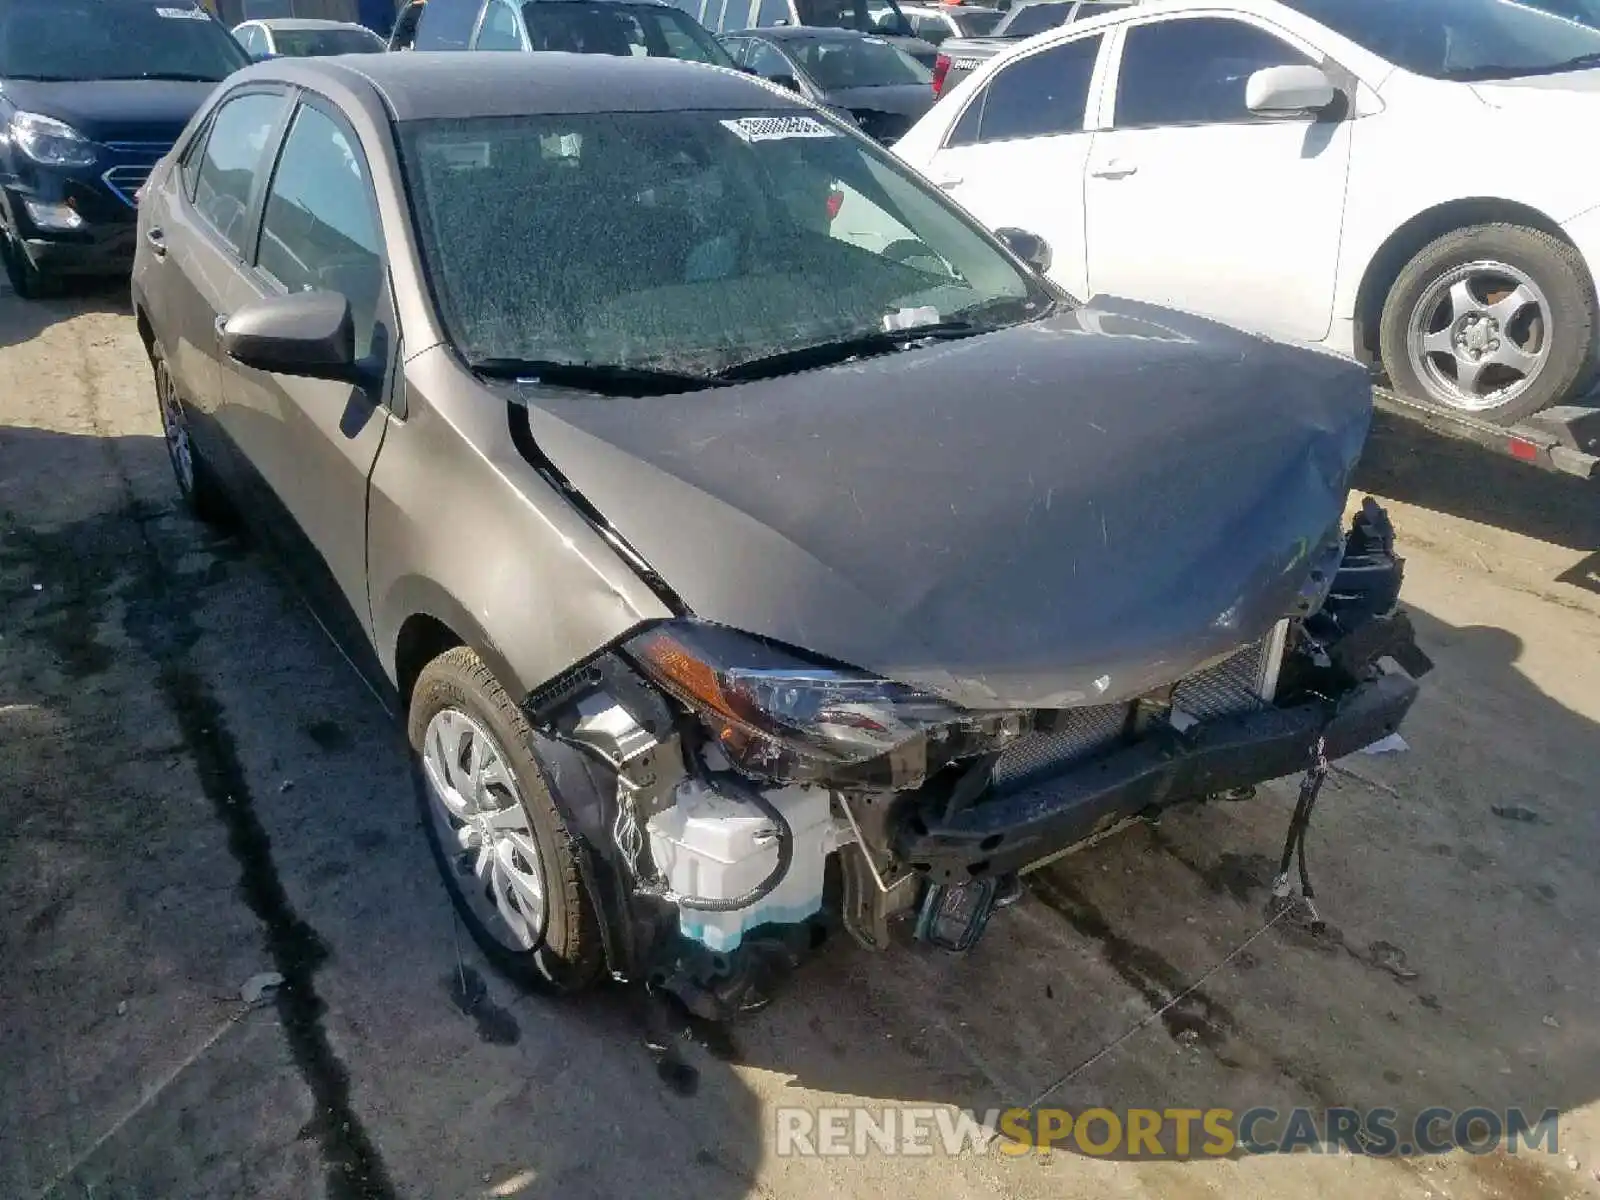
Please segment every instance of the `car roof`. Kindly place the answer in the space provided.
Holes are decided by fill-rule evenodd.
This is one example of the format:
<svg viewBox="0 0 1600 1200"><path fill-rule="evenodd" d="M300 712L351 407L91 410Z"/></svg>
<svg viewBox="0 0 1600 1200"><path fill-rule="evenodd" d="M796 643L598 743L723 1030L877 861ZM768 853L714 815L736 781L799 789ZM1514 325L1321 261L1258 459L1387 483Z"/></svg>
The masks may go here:
<svg viewBox="0 0 1600 1200"><path fill-rule="evenodd" d="M729 37L756 36L775 41L872 39L884 41L887 35L858 30L824 26L774 26L748 29L730 32Z"/></svg>
<svg viewBox="0 0 1600 1200"><path fill-rule="evenodd" d="M231 83L276 80L316 88L320 82L336 88L376 90L395 121L597 112L664 112L698 109L807 110L806 103L789 92L732 69L669 58L554 52L502 54L452 50L318 58L277 58L242 69L229 78Z"/></svg>
<svg viewBox="0 0 1600 1200"><path fill-rule="evenodd" d="M351 22L309 18L259 18L242 23L266 27L273 31L322 31L338 29L356 29L366 32L372 32L364 26Z"/></svg>

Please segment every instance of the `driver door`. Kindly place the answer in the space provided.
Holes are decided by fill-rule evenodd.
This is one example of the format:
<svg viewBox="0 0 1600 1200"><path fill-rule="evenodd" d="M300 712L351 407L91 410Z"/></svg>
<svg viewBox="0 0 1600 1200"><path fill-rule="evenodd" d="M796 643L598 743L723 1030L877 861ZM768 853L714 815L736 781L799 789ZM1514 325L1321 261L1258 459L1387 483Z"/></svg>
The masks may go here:
<svg viewBox="0 0 1600 1200"><path fill-rule="evenodd" d="M1124 29L1110 127L1096 135L1085 186L1089 286L1094 294L1115 294L1189 310L1273 336L1319 342L1330 330L1350 155L1352 120L1343 116L1258 116L1244 105L1248 77L1259 69L1284 65L1324 65L1321 56L1265 23L1229 16L1178 16L1131 22Z"/></svg>
<svg viewBox="0 0 1600 1200"><path fill-rule="evenodd" d="M229 311L269 297L313 289L336 291L349 299L355 330L356 356L383 367L384 384L368 391L349 384L271 374L224 359L220 419L265 486L270 510L258 514L263 534L275 544L329 632L358 664L370 669L369 615L366 568L367 483L390 420L388 385L398 362L398 337L375 193L358 137L330 105L304 95L291 119L263 198L260 229L245 268L234 277Z"/></svg>

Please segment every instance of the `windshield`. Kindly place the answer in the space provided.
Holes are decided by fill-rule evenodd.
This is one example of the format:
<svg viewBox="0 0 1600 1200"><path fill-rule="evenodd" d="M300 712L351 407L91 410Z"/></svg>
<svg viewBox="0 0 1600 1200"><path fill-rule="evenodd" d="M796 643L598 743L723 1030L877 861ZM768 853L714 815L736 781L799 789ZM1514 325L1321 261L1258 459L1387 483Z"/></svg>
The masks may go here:
<svg viewBox="0 0 1600 1200"><path fill-rule="evenodd" d="M370 32L358 29L334 29L330 30L274 30L273 35L274 45L278 54L298 57L383 52L387 46Z"/></svg>
<svg viewBox="0 0 1600 1200"><path fill-rule="evenodd" d="M801 25L809 27L844 28L865 32L902 33L909 30L909 24L893 0L795 0L795 10Z"/></svg>
<svg viewBox="0 0 1600 1200"><path fill-rule="evenodd" d="M825 91L929 83L933 74L930 70L893 45L875 37L833 37L810 38L790 42L787 47L804 71Z"/></svg>
<svg viewBox="0 0 1600 1200"><path fill-rule="evenodd" d="M1027 37L1056 27L1064 23L1071 14L1072 3L1036 3L1023 6L1012 11L1010 18L998 32L1008 36Z"/></svg>
<svg viewBox="0 0 1600 1200"><path fill-rule="evenodd" d="M533 50L676 58L728 67L734 66L726 52L705 29L678 9L653 6L626 6L607 0L590 3L536 1L523 6L524 22Z"/></svg>
<svg viewBox="0 0 1600 1200"><path fill-rule="evenodd" d="M224 27L186 0L11 0L0 0L0 78L72 81L142 78L172 78L217 82L249 63L248 57Z"/></svg>
<svg viewBox="0 0 1600 1200"><path fill-rule="evenodd" d="M1290 6L1323 23L1356 44L1406 70L1435 79L1487 80L1553 73L1600 65L1600 32L1513 0L1408 0L1398 4L1390 0L1287 0Z"/></svg>
<svg viewBox="0 0 1600 1200"><path fill-rule="evenodd" d="M693 110L410 122L401 127L402 160L427 274L449 336L468 361L558 361L706 375L770 356L915 325L964 320L979 331L1034 318L1048 308L1054 297L937 192L875 145L803 111L763 112Z"/></svg>

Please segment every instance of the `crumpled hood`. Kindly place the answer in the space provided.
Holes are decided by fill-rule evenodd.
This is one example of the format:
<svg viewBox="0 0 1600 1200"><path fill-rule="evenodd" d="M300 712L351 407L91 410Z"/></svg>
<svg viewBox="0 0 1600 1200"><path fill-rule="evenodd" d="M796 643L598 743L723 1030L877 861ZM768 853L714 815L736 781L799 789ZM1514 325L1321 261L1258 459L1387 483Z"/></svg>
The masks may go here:
<svg viewBox="0 0 1600 1200"><path fill-rule="evenodd" d="M49 116L73 126L92 141L174 141L218 84L213 82L149 80L112 80L53 82L10 80L1 85L3 96L19 109Z"/></svg>
<svg viewBox="0 0 1600 1200"><path fill-rule="evenodd" d="M655 398L599 398L531 386L519 388L537 445L698 615L931 690L966 706L1047 708L1127 698L1182 677L1199 664L1260 637L1292 609L1316 548L1335 536L1372 413L1370 382L1357 364L1151 306L1116 299L989 335L740 386Z"/></svg>

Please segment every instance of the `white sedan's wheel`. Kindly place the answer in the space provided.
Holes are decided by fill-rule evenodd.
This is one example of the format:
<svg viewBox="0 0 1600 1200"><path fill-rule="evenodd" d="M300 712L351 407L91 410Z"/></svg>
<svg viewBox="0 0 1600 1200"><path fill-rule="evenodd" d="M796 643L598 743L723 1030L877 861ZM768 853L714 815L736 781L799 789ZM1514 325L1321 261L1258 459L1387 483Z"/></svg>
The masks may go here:
<svg viewBox="0 0 1600 1200"><path fill-rule="evenodd" d="M1509 425L1574 396L1588 380L1593 362L1596 315L1595 290L1575 249L1542 231L1509 225L1485 225L1451 232L1425 247L1404 267L1390 292L1382 314L1380 338L1383 363L1393 385L1403 393L1446 409Z"/></svg>

